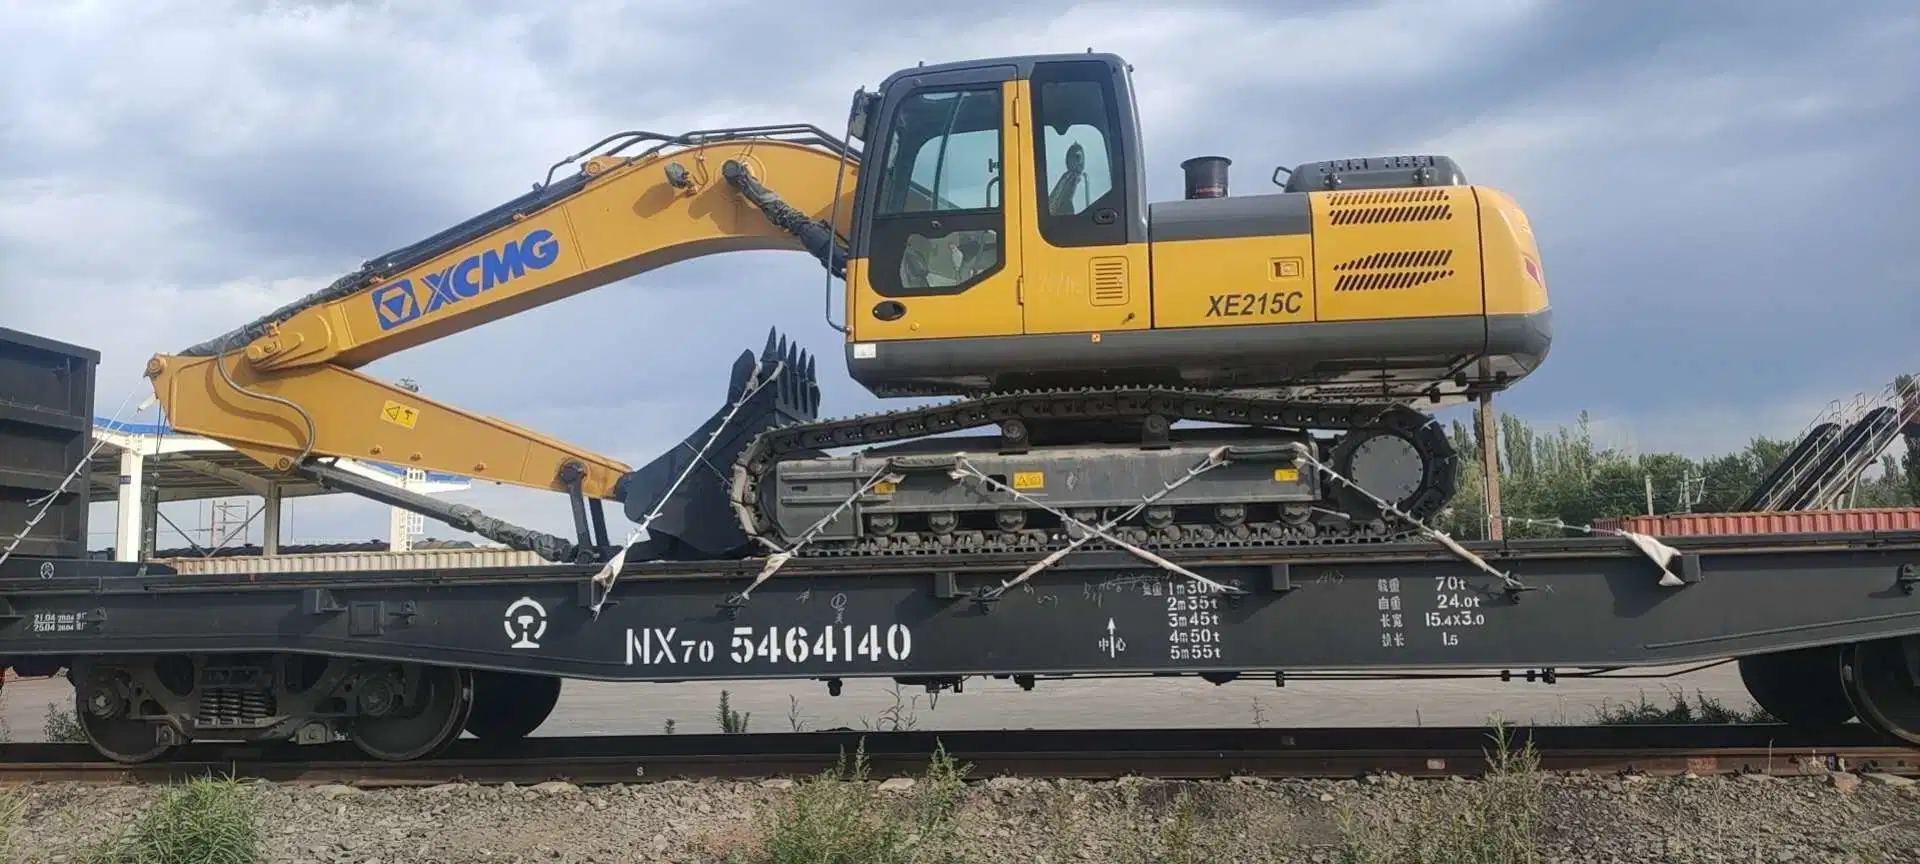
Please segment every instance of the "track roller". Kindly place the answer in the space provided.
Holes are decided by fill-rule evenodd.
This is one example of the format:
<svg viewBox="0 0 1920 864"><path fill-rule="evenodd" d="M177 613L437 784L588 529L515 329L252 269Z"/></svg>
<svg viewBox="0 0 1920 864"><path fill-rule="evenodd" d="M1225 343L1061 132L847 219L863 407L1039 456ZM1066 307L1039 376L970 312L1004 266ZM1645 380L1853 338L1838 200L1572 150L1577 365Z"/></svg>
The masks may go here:
<svg viewBox="0 0 1920 864"><path fill-rule="evenodd" d="M473 675L473 706L465 724L465 730L484 742L524 738L536 730L550 715L561 693L562 681L560 677L493 671L475 671Z"/></svg>
<svg viewBox="0 0 1920 864"><path fill-rule="evenodd" d="M1842 653L1842 670L1846 694L1861 722L1879 733L1913 746L1920 746L1920 636L1905 636L1851 644Z"/></svg>
<svg viewBox="0 0 1920 864"><path fill-rule="evenodd" d="M1842 644L1739 657L1737 664L1743 684L1756 703L1774 717L1787 724L1808 729L1826 729L1844 724L1855 717L1855 709L1849 699L1842 678Z"/></svg>

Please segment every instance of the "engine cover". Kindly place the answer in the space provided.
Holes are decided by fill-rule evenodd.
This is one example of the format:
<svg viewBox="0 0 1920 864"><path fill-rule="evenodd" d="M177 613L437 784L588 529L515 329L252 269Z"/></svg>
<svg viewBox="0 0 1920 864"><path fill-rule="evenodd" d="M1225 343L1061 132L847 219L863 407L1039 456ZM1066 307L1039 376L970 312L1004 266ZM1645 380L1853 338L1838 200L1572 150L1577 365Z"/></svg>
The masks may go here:
<svg viewBox="0 0 1920 864"><path fill-rule="evenodd" d="M1437 155L1368 157L1312 162L1300 165L1293 170L1285 187L1285 192L1338 191L1446 185L1467 185L1466 175L1450 157Z"/></svg>

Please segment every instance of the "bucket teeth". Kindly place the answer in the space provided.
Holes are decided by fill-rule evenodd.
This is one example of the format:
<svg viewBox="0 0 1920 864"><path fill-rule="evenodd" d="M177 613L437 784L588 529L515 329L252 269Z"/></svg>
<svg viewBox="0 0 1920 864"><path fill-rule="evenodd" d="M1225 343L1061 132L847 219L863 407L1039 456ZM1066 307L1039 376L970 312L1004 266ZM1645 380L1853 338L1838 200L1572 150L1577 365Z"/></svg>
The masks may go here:
<svg viewBox="0 0 1920 864"><path fill-rule="evenodd" d="M661 515L649 525L651 538L628 549L628 560L694 560L728 556L752 544L739 527L726 488L727 478L708 467L688 470L696 453L707 447L700 461L726 471L755 437L771 428L816 419L820 401L815 359L797 343L772 327L760 352L743 351L733 363L725 402L679 444L621 480L625 514L630 521L639 522L658 507ZM746 394L756 381L764 384L750 396ZM675 482L684 472L686 480L676 487Z"/></svg>
<svg viewBox="0 0 1920 864"><path fill-rule="evenodd" d="M776 411L782 423L816 416L820 403L815 358L795 340L789 338L776 328L770 328L765 344L752 370L762 376L774 375L778 369L778 377L767 384ZM747 381L736 373L736 378L742 378L730 392L729 401L737 400L744 391Z"/></svg>

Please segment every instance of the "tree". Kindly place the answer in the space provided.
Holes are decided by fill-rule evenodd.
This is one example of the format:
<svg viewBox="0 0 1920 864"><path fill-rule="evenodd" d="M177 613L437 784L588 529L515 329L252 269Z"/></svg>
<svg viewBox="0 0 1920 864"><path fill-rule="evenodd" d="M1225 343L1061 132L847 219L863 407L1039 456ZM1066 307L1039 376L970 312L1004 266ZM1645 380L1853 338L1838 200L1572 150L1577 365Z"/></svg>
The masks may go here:
<svg viewBox="0 0 1920 864"><path fill-rule="evenodd" d="M1632 454L1595 445L1588 415L1583 411L1574 424L1545 432L1510 414L1500 413L1497 423L1505 536L1514 538L1562 536L1567 532L1556 525L1586 526L1598 520L1647 513L1647 485L1652 484L1654 514L1730 511L1784 459L1798 441L1755 436L1739 451L1697 460L1673 453ZM1476 428L1456 419L1448 434L1460 456L1459 493L1433 526L1459 539L1480 539L1486 536L1485 480L1480 464ZM1857 482L1851 502L1860 507L1913 506L1920 498L1920 423L1905 430L1906 452L1900 459L1883 454L1878 469ZM1920 399L1911 376L1896 380L1896 392Z"/></svg>

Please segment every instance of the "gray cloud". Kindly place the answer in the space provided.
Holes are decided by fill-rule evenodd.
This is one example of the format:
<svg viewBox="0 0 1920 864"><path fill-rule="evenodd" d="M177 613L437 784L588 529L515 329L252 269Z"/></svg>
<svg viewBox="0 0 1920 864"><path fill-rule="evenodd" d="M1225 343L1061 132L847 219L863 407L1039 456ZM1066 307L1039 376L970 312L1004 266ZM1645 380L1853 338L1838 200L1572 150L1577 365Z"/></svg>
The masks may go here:
<svg viewBox="0 0 1920 864"><path fill-rule="evenodd" d="M766 3L403 4L181 1L124 7L6 3L0 54L0 316L9 324L103 349L102 413L111 411L148 356L212 336L321 285L346 270L522 192L555 160L612 131L800 121L838 130L851 90L913 63L1042 51L1117 50L1135 64L1154 197L1178 196L1180 159L1205 152L1233 157L1236 190L1258 191L1273 166L1340 156L1439 150L1459 158L1473 178L1512 192L1535 219L1556 308L1558 342L1546 368L1502 401L1526 415L1563 420L1588 407L1647 446L1718 450L1756 432L1784 434L1802 422L1801 408L1874 387L1920 360L1907 331L1920 310L1908 247L1920 185L1903 148L1920 130L1919 12L1896 0L1852 4L1842 17L1802 4L1431 0L1350 4L979 3L965 7L858 0L819 12ZM727 362L777 324L822 356L828 412L849 413L879 406L843 378L836 334L821 323L823 275L804 255L757 253L683 263L385 359L368 373L417 379L434 395L640 464L718 404ZM510 518L563 529L565 510L553 495L488 487L463 496ZM301 535L374 536L385 530L380 509L303 503Z"/></svg>

